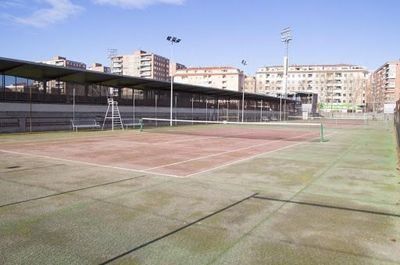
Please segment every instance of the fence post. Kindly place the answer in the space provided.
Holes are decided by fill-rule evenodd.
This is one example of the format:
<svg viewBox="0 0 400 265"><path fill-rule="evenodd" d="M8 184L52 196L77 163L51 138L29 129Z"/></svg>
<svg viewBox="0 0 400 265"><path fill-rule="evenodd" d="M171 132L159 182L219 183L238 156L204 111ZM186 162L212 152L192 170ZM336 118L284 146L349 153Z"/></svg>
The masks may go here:
<svg viewBox="0 0 400 265"><path fill-rule="evenodd" d="M324 128L322 122L320 125L320 141L321 143L324 142Z"/></svg>

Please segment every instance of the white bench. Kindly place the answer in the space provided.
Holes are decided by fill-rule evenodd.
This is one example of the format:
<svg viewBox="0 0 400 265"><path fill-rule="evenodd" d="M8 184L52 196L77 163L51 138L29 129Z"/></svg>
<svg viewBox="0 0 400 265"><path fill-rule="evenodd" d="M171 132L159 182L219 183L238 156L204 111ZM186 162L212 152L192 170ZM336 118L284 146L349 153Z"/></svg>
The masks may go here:
<svg viewBox="0 0 400 265"><path fill-rule="evenodd" d="M129 119L131 120L123 120L123 124L125 128L133 127L131 128L140 127L138 128L142 129L142 123L141 121L137 122L133 121L135 120Z"/></svg>
<svg viewBox="0 0 400 265"><path fill-rule="evenodd" d="M78 131L78 129L100 129L100 124L94 119L90 120L71 120L71 123L73 131Z"/></svg>

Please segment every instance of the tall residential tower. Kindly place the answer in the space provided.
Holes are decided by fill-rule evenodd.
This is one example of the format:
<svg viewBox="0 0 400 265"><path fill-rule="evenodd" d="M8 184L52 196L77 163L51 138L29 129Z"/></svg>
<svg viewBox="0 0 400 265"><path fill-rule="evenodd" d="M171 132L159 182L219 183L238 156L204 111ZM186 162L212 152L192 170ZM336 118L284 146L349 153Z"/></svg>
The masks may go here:
<svg viewBox="0 0 400 265"><path fill-rule="evenodd" d="M141 50L136 50L133 54L125 55L116 55L111 58L112 63L111 68L111 72L116 74L123 75L127 75L158 80L162 81L166 81L170 80L170 61L169 59L159 55ZM172 73L176 69L180 69L186 67L180 64L176 64L171 69Z"/></svg>

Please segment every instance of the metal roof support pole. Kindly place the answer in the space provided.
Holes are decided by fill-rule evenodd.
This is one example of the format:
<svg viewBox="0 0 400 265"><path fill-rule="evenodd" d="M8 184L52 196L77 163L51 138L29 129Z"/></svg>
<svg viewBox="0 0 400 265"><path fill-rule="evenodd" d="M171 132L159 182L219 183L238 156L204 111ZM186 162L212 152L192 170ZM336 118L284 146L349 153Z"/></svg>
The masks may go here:
<svg viewBox="0 0 400 265"><path fill-rule="evenodd" d="M44 94L47 94L47 81L42 81L43 85L43 88Z"/></svg>
<svg viewBox="0 0 400 265"><path fill-rule="evenodd" d="M227 102L227 116L226 120L229 121L229 113L230 101L230 97Z"/></svg>
<svg viewBox="0 0 400 265"><path fill-rule="evenodd" d="M193 125L194 115L194 100L193 95L192 93L191 100L191 115L192 123Z"/></svg>
<svg viewBox="0 0 400 265"><path fill-rule="evenodd" d="M29 86L29 101L30 105L29 118L29 131L32 132L32 88L33 87ZM26 79L26 83L28 86L28 79Z"/></svg>
<svg viewBox="0 0 400 265"><path fill-rule="evenodd" d="M261 100L260 113L260 122L262 122L263 118L263 100Z"/></svg>
<svg viewBox="0 0 400 265"><path fill-rule="evenodd" d="M237 122L241 121L240 120L240 100L237 100Z"/></svg>
<svg viewBox="0 0 400 265"><path fill-rule="evenodd" d="M117 88L118 94L118 99L121 99L122 97L122 88Z"/></svg>
<svg viewBox="0 0 400 265"><path fill-rule="evenodd" d="M258 120L257 117L258 101L259 102L257 99L254 99L255 104L254 107L254 114L255 112L254 117L254 121L257 121Z"/></svg>
<svg viewBox="0 0 400 265"><path fill-rule="evenodd" d="M175 116L174 119L177 120L178 118L178 112L177 114L178 108L178 95L175 95L175 105L174 112ZM177 122L175 122L175 125L177 125Z"/></svg>
<svg viewBox="0 0 400 265"><path fill-rule="evenodd" d="M154 106L154 118L157 119L158 117L158 113L157 115L158 109L158 96L157 91L154 96L154 101L155 99ZM156 119L156 128L158 125L158 123Z"/></svg>
<svg viewBox="0 0 400 265"><path fill-rule="evenodd" d="M4 100L6 99L6 95L5 80L5 75L2 71L1 76L2 74L1 87L3 90L3 98Z"/></svg>
<svg viewBox="0 0 400 265"><path fill-rule="evenodd" d="M172 124L173 116L173 94L174 96L173 89L173 76L171 76L171 82L170 87L171 85L170 92L170 126L174 125Z"/></svg>
<svg viewBox="0 0 400 265"><path fill-rule="evenodd" d="M287 101L285 97L284 102L284 120L287 120L288 112L288 110Z"/></svg>
<svg viewBox="0 0 400 265"><path fill-rule="evenodd" d="M219 119L220 117L220 111L219 98L218 97L216 98L217 102L217 121L221 120Z"/></svg>
<svg viewBox="0 0 400 265"><path fill-rule="evenodd" d="M208 100L206 97L205 104L206 118L206 122L208 119Z"/></svg>
<svg viewBox="0 0 400 265"><path fill-rule="evenodd" d="M135 121L136 119L136 106L135 93L135 89L132 89L132 115L133 123L137 122Z"/></svg>
<svg viewBox="0 0 400 265"><path fill-rule="evenodd" d="M244 89L242 88L243 89L242 94L242 119L241 121L243 124L244 120L244 112L245 102Z"/></svg>
<svg viewBox="0 0 400 265"><path fill-rule="evenodd" d="M74 84L72 95L73 93L72 97L73 95L72 106L72 119L75 123L75 105L76 101L75 103L76 91L75 86Z"/></svg>

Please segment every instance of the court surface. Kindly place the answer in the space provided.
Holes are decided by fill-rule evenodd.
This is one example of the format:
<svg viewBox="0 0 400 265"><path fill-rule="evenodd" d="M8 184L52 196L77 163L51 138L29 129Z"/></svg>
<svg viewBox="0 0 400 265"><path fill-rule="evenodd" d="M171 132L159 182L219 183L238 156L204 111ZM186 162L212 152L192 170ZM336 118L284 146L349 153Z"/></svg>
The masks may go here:
<svg viewBox="0 0 400 265"><path fill-rule="evenodd" d="M400 263L400 183L393 129L389 123L372 122L353 126L327 128L327 142L319 142L318 132L299 129L260 131L257 127L245 132L231 127L229 137L221 129L211 130L206 134L187 134L163 131L141 132L136 130L97 132L62 132L0 135L0 264L7 264L396 264Z"/></svg>

